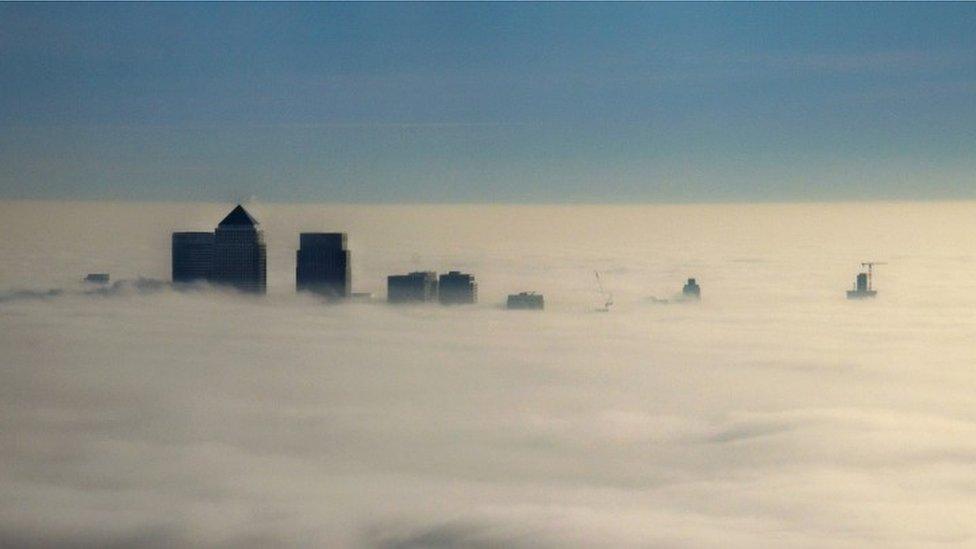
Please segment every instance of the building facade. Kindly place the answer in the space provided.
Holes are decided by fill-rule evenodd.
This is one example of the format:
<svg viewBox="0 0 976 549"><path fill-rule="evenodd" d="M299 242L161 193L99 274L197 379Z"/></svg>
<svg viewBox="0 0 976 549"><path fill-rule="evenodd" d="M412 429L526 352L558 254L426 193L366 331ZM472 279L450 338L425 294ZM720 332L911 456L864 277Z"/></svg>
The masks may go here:
<svg viewBox="0 0 976 549"><path fill-rule="evenodd" d="M413 272L405 275L392 275L388 277L387 299L389 303L431 302L438 298L438 281L436 272Z"/></svg>
<svg viewBox="0 0 976 549"><path fill-rule="evenodd" d="M438 288L440 303L445 305L460 304L472 304L477 302L477 284L474 279L473 275L462 273L458 271L451 271L440 276Z"/></svg>
<svg viewBox="0 0 976 549"><path fill-rule="evenodd" d="M515 310L544 310L544 295L533 292L520 292L522 293L508 295L507 302L507 308Z"/></svg>
<svg viewBox="0 0 976 549"><path fill-rule="evenodd" d="M172 279L174 283L188 283L210 281L212 272L214 245L214 232L173 232L172 237Z"/></svg>
<svg viewBox="0 0 976 549"><path fill-rule="evenodd" d="M221 221L214 232L213 263L211 278L213 283L233 287L241 291L262 294L266 292L266 250L262 231L258 229L259 223L239 204Z"/></svg>
<svg viewBox="0 0 976 549"><path fill-rule="evenodd" d="M351 287L350 252L346 249L348 236L344 233L300 233L300 247L296 254L296 291L311 291L330 298L345 298L351 295Z"/></svg>
<svg viewBox="0 0 976 549"><path fill-rule="evenodd" d="M88 273L83 281L93 284L108 284L110 280L110 273Z"/></svg>

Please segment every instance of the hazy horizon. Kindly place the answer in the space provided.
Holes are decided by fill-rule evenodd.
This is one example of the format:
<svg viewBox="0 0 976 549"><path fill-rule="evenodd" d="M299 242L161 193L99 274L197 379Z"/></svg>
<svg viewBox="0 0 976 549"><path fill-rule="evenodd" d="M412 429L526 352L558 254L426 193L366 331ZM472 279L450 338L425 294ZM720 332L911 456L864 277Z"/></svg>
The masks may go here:
<svg viewBox="0 0 976 549"><path fill-rule="evenodd" d="M211 229L229 209L227 204L0 203L0 492L0 542L20 546L328 546L377 547L831 547L968 546L976 537L972 521L976 424L971 334L976 326L976 219L972 203L584 207L251 205L268 242L268 296L257 298L217 291L127 287L102 295L85 295L80 280L88 271L109 272L114 279L168 278L170 230ZM294 251L300 230L348 231L355 289L383 295L386 275L418 268L472 272L479 283L479 304L455 307L393 307L381 302L331 306L294 292ZM864 260L887 261L876 269L876 300L853 302L843 296ZM502 310L505 294L524 290L542 291L548 304L544 312ZM663 304L692 275L702 284L701 304ZM610 313L593 312L604 303L592 271L599 270L616 303Z"/></svg>
<svg viewBox="0 0 976 549"><path fill-rule="evenodd" d="M842 549L976 546L976 2L93 2L0 2L0 548L210 548L325 547L376 549L618 548ZM475 304L387 304L387 276L417 271L468 272L478 285ZM508 295L542 293L545 310L507 310ZM848 293L869 264L875 292ZM245 206L212 235L172 235L176 231L214 231L238 202ZM696 278L702 300L681 300L682 285ZM295 284L336 294L371 293L332 302ZM105 285L83 280L90 272L110 275ZM345 232L304 238L302 232Z"/></svg>

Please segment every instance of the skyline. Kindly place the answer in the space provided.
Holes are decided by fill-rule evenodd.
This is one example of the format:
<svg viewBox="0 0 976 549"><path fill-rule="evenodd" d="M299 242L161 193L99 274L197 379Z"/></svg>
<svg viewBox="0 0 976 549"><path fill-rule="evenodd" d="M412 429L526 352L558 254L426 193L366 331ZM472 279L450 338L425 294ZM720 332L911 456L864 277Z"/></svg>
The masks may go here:
<svg viewBox="0 0 976 549"><path fill-rule="evenodd" d="M976 3L686 2L0 2L0 495L0 547L647 548L858 548L975 546L976 378L973 374L976 275Z"/></svg>
<svg viewBox="0 0 976 549"><path fill-rule="evenodd" d="M629 203L951 200L976 198L976 57L976 6L969 4L731 4L727 5L457 4L233 4L4 5L0 5L0 79L8 90L0 100L0 199L56 199L237 202L252 197L271 202L406 203Z"/></svg>
<svg viewBox="0 0 976 549"><path fill-rule="evenodd" d="M554 547L867 547L963 545L976 538L971 512L976 438L972 334L976 328L976 221L971 203L782 205L502 207L262 205L252 212L267 232L268 295L257 300L215 287L185 292L138 278L167 279L172 229L211 229L230 209L206 203L0 202L0 341L4 367L0 369L0 493L0 543L10 546L339 547L379 548L429 546ZM389 274L422 268L475 273L480 304L468 307L398 307L359 302L333 308L296 288L295 262L301 231L348 230L356 288L382 292ZM889 261L877 272L878 299L854 301L845 298L859 261ZM513 313L502 308L513 291L544 291L544 313ZM701 283L702 301L692 306L662 305L692 275ZM88 295L80 277L98 271L129 282ZM592 271L614 295L612 313L593 312L605 301Z"/></svg>

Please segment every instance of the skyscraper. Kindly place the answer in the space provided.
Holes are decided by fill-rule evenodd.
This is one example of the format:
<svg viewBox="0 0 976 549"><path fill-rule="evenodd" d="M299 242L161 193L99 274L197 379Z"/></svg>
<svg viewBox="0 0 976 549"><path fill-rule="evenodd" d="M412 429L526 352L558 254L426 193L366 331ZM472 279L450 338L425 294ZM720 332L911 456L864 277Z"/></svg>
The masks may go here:
<svg viewBox="0 0 976 549"><path fill-rule="evenodd" d="M451 271L440 276L438 288L440 303L445 305L456 304L474 304L477 300L477 284L474 279L473 275L462 273L458 271Z"/></svg>
<svg viewBox="0 0 976 549"><path fill-rule="evenodd" d="M347 237L345 233L300 233L300 248L297 252L296 265L296 287L298 291L311 291L330 298L340 298L349 297L351 290L350 253L346 248Z"/></svg>
<svg viewBox="0 0 976 549"><path fill-rule="evenodd" d="M427 302L436 300L438 293L438 282L436 272L413 272L405 275L394 275L388 276L388 287L387 298L389 303Z"/></svg>
<svg viewBox="0 0 976 549"><path fill-rule="evenodd" d="M258 223L241 205L237 205L218 225L214 234L213 268L211 279L214 283L231 286L243 291L263 294L266 290L266 250L262 232L258 228Z"/></svg>
<svg viewBox="0 0 976 549"><path fill-rule="evenodd" d="M172 279L174 283L189 283L197 281L209 281L211 277L214 246L214 234L210 232L173 232L172 237Z"/></svg>

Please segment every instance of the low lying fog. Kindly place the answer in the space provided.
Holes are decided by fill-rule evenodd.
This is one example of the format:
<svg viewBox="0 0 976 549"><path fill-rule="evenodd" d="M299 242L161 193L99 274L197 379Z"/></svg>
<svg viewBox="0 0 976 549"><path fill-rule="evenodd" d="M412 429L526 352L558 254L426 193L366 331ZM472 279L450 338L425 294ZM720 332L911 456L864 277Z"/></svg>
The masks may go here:
<svg viewBox="0 0 976 549"><path fill-rule="evenodd" d="M170 230L210 229L234 204L132 204L0 202L0 546L103 546L609 547L902 547L976 544L976 352L976 204L908 204L614 207L249 206L267 232L270 293L262 299L209 289L182 293L152 284L126 283L117 291L87 294L79 281L88 272L111 272L113 279L168 279ZM349 231L355 291L374 291L376 302L330 306L294 293L294 253L300 231ZM481 303L470 307L392 307L382 303L385 275L418 269L471 271L479 281ZM876 270L877 300L852 303L843 298L863 260L887 261ZM545 293L546 312L501 310L505 294L524 290ZM651 298L670 298L688 277L698 277L704 298L701 304L657 304ZM603 314L593 270L599 270L617 305Z"/></svg>

